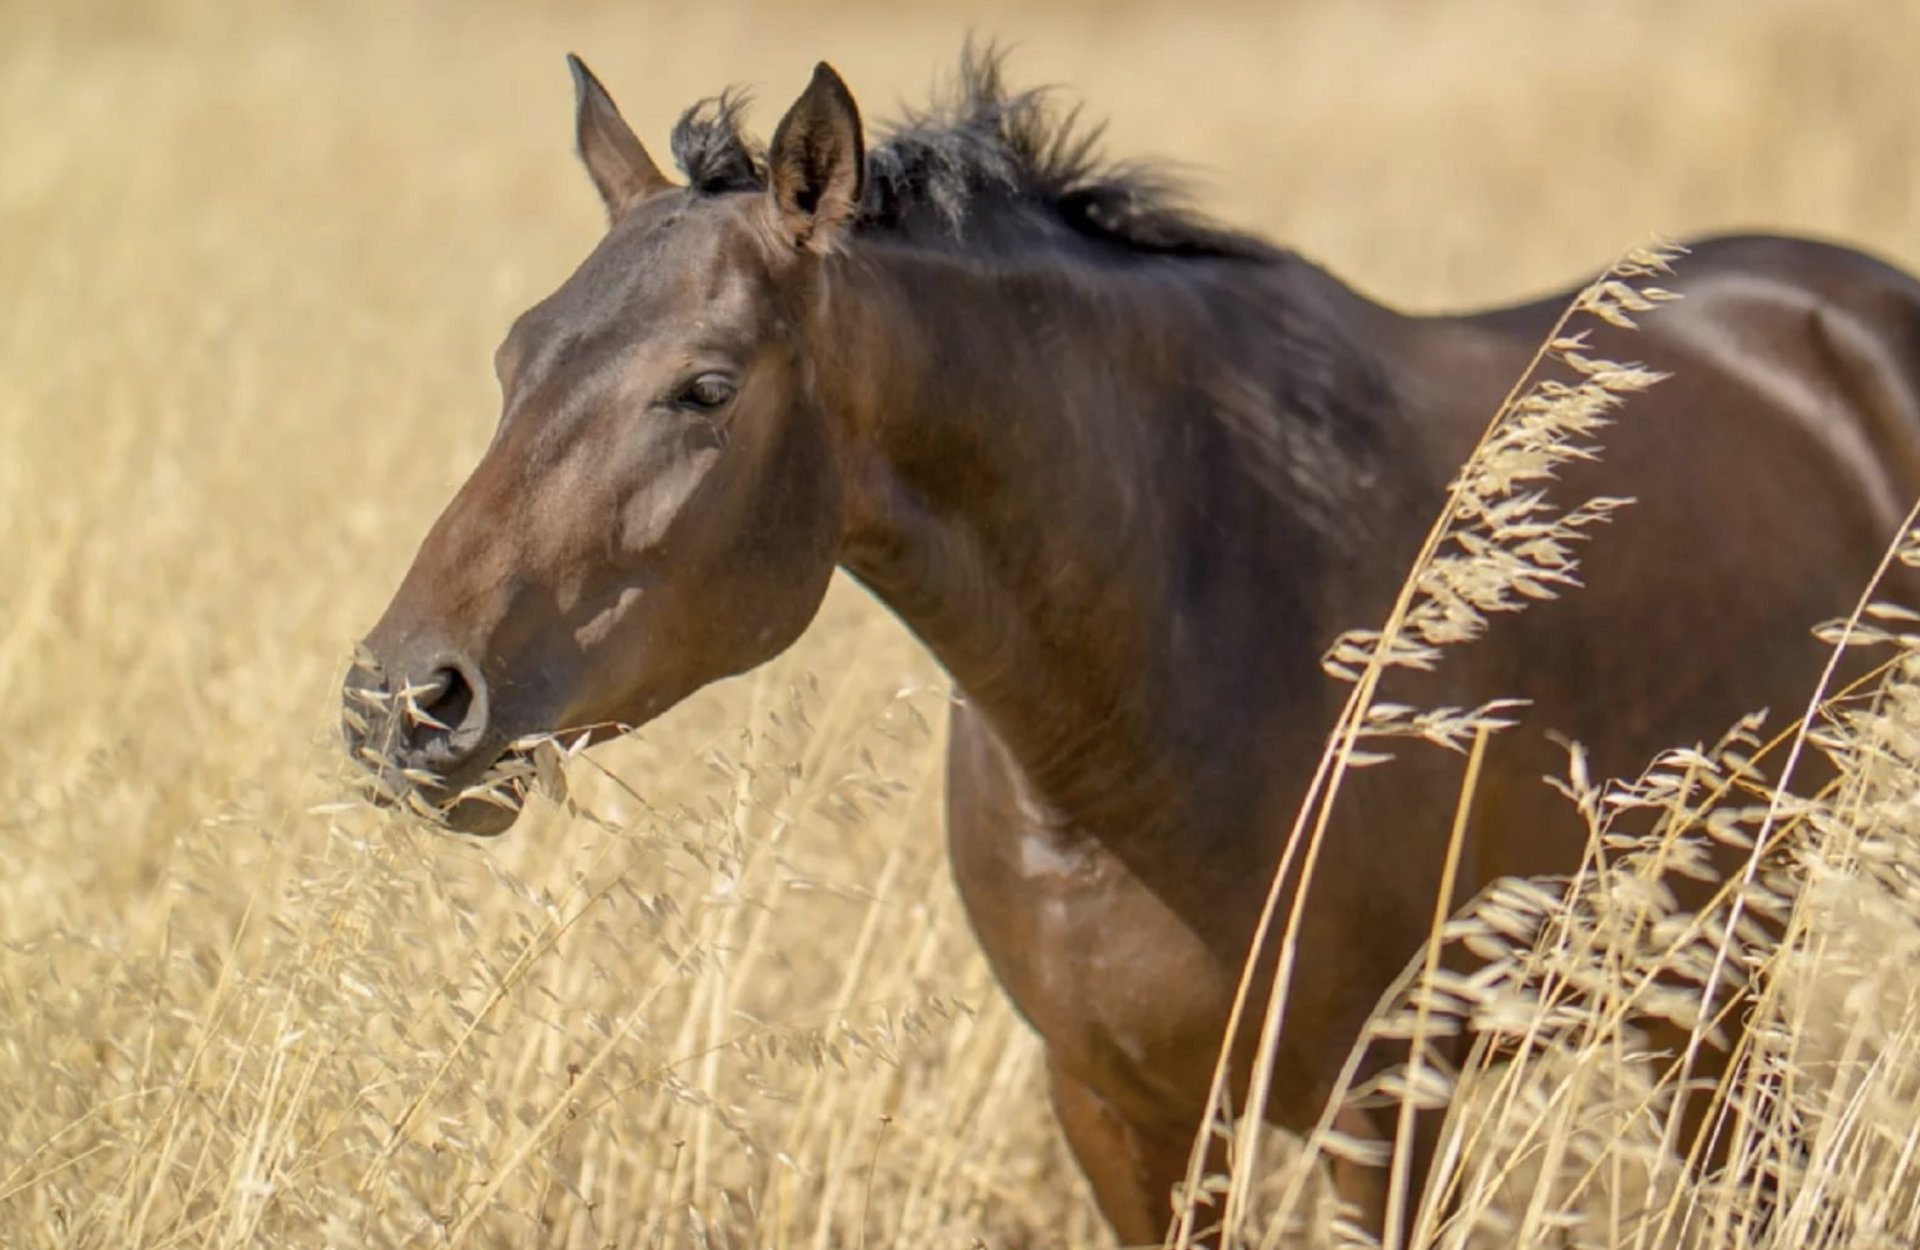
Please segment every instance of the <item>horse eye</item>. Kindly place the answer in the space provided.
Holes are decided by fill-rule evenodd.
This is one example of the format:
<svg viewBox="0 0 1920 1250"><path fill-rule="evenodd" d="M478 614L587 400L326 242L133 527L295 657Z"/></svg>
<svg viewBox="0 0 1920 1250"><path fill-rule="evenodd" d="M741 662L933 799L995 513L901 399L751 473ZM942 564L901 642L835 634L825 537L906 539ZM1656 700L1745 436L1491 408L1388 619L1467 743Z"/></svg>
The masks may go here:
<svg viewBox="0 0 1920 1250"><path fill-rule="evenodd" d="M734 384L721 374L707 373L695 378L685 386L679 397L679 402L690 408L709 411L724 406L733 398L736 392Z"/></svg>

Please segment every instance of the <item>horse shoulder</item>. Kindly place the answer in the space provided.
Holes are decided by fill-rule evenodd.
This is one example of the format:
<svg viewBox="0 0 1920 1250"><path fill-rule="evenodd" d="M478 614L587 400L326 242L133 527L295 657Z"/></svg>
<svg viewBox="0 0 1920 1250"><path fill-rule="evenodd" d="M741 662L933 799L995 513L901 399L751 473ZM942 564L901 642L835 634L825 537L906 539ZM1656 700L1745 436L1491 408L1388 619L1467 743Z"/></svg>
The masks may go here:
<svg viewBox="0 0 1920 1250"><path fill-rule="evenodd" d="M1239 968L1225 966L1179 914L1109 846L1082 831L1060 827L1028 786L1016 761L984 718L962 699L950 712L947 826L955 882L990 965L1019 1012L1047 1040L1052 1062L1136 1122L1183 1115L1203 1105L1211 1063Z"/></svg>

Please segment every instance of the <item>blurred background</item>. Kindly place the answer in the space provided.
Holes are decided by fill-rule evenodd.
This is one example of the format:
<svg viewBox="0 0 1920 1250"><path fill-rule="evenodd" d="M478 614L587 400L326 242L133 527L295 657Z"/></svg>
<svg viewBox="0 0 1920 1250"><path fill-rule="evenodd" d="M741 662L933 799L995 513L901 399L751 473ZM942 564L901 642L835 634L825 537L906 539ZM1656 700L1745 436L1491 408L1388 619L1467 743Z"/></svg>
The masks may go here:
<svg viewBox="0 0 1920 1250"><path fill-rule="evenodd" d="M944 679L895 622L843 585L806 641L771 669L712 691L572 771L584 817L543 804L497 845L462 845L344 803L333 694L347 657L489 437L497 406L489 354L515 314L553 288L597 239L602 211L573 158L568 50L588 60L656 155L681 108L732 83L753 88L764 134L822 58L842 71L872 127L947 79L968 36L1005 43L1014 85L1058 84L1060 103L1106 121L1108 151L1177 168L1210 214L1292 245L1384 302L1435 311L1536 295L1585 278L1628 245L1737 228L1815 232L1920 268L1920 4L1749 0L1543 5L1522 0L775 4L250 2L52 3L0 2L0 1190L0 1244L1099 1245L1105 1238L1052 1134L1030 1041L981 967L946 884L937 806Z"/></svg>

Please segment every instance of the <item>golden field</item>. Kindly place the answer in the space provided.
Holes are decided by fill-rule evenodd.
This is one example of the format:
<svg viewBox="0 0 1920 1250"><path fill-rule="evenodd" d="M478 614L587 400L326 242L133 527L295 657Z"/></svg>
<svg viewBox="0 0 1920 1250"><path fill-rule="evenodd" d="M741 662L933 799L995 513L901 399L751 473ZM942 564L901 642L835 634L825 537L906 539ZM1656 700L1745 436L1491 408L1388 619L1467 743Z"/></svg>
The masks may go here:
<svg viewBox="0 0 1920 1250"><path fill-rule="evenodd" d="M846 585L793 653L571 766L576 813L543 802L498 843L462 843L353 804L337 749L337 686L354 639L376 619L427 527L486 444L497 403L487 358L514 315L554 286L597 237L602 213L572 154L568 50L587 58L656 153L681 107L732 82L756 85L763 132L821 57L844 73L872 122L923 96L971 31L1012 44L1015 81L1061 84L1109 122L1110 150L1177 163L1215 214L1289 242L1382 299L1427 310L1516 297L1575 280L1647 237L1761 226L1839 237L1920 269L1920 5L1716 1L1579 6L1314 0L1288 4L769 5L248 3L6 4L0 5L0 936L0 1247L353 1246L1083 1247L1108 1244L1046 1110L1036 1045L997 994L947 885L939 818L943 676L900 626ZM1900 920L1848 896L1833 912L1873 919L1882 951L1916 951Z"/></svg>

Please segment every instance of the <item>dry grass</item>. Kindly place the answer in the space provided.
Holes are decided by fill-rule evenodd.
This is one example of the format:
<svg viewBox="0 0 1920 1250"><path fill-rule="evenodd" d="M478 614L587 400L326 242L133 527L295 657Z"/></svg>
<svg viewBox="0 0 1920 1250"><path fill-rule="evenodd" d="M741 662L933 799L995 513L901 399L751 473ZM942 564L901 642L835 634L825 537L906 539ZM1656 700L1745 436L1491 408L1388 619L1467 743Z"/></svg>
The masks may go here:
<svg viewBox="0 0 1920 1250"><path fill-rule="evenodd" d="M1191 10L1116 4L945 9L849 4L822 11L475 5L15 4L0 25L0 733L0 1246L409 1245L1025 1246L1105 1244L1039 1094L1036 1048L997 997L949 891L938 830L939 674L893 623L845 589L792 656L684 708L573 770L579 818L543 806L499 845L473 848L337 803L333 691L347 654L486 438L495 402L485 360L511 315L548 289L593 240L599 213L568 152L566 49L587 54L655 145L679 106L731 79L763 83L769 110L828 55L878 115L948 62L969 27L1017 41L1020 75L1071 83L1113 121L1115 148L1190 161L1220 214L1289 239L1380 294L1425 308L1517 294L1562 280L1645 235L1754 223L1816 230L1920 265L1920 10L1890 4L1638 3L1560 11L1484 0L1420 7L1375 1ZM1788 804L1774 826L1808 831L1792 862L1809 883L1734 1112L1789 1089L1805 1149L1760 1130L1745 1139L1794 1184L1776 1245L1911 1243L1913 1009L1912 693L1896 688L1855 707L1852 779L1818 815ZM1598 1090L1637 1132L1648 1123L1605 1021L1633 980L1553 1022L1571 1041L1562 1075L1478 1087L1502 1141L1546 1124L1545 1146L1607 1172L1612 1196L1568 1244L1662 1245L1620 1196L1645 1160L1571 1109ZM1636 899L1629 855L1544 948L1625 953L1644 937L1690 958L1699 937L1603 897ZM1561 1002L1567 964L1528 962L1544 903L1501 895L1477 918L1505 940L1511 976L1460 1010ZM1734 769L1726 753L1658 768L1638 795L1668 804ZM1544 1239L1586 1195L1520 1186L1534 1207L1474 1203ZM1706 1211L1719 1245L1743 1235L1737 1193ZM1498 1157L1462 1182L1471 1196L1513 1187Z"/></svg>

